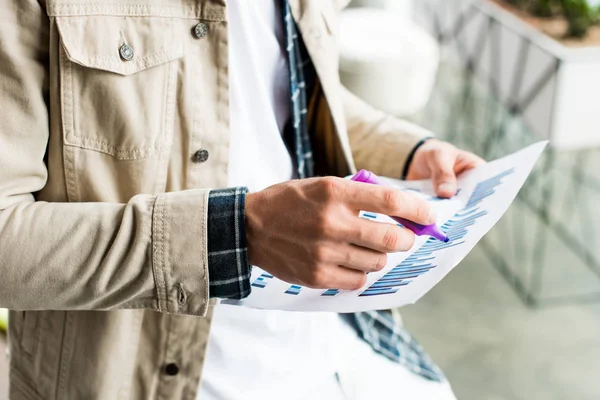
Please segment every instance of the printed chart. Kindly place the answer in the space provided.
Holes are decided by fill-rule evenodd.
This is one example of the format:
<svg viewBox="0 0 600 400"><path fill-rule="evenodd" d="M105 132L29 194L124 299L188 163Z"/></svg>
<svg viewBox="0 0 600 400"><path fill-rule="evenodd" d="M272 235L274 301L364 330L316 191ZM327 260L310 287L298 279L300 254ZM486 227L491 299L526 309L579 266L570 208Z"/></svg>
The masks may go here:
<svg viewBox="0 0 600 400"><path fill-rule="evenodd" d="M451 199L436 199L429 181L409 182L387 179L389 183L401 190L410 191L426 199L436 208L442 229L450 238L446 244L430 237L419 237L410 252L388 253L388 263L382 271L368 275L367 285L358 290L346 291L333 288L325 290L312 289L284 282L257 267L252 268L252 294L242 301L223 301L228 304L234 304L263 309L350 312L391 308L413 303L426 293L459 263L504 214L522 186L547 143L541 142L511 155L484 165L461 176L457 195ZM391 218L363 210L359 216L380 223L395 223Z"/></svg>

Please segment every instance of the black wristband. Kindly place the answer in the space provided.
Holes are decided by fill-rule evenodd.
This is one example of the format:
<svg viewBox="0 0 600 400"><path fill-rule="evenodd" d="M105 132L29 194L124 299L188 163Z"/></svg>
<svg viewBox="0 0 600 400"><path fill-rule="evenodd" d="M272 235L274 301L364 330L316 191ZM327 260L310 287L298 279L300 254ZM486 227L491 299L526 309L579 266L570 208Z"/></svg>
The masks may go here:
<svg viewBox="0 0 600 400"><path fill-rule="evenodd" d="M405 180L409 170L411 164L415 154L418 149L427 141L434 138L435 137L426 137L419 141L414 147L409 154L405 163L402 174L401 179Z"/></svg>

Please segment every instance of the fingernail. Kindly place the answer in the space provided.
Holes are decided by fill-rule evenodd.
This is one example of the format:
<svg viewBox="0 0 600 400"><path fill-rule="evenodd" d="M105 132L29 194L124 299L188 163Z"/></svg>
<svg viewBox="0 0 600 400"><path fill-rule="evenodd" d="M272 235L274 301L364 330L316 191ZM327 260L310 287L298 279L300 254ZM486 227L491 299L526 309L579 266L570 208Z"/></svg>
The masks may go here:
<svg viewBox="0 0 600 400"><path fill-rule="evenodd" d="M438 186L438 191L443 192L455 194L456 192L456 185L455 185L451 183L443 183Z"/></svg>
<svg viewBox="0 0 600 400"><path fill-rule="evenodd" d="M432 207L430 207L429 213L427 218L428 222L428 224L432 224L437 222L437 214L436 210Z"/></svg>

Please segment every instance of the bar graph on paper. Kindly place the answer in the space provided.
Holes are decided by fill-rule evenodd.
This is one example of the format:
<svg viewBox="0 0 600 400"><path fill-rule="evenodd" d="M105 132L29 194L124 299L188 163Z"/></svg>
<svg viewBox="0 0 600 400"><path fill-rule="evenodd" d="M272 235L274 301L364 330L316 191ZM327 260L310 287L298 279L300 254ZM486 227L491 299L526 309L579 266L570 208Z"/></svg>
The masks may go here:
<svg viewBox="0 0 600 400"><path fill-rule="evenodd" d="M367 284L359 290L349 291L334 289L312 289L284 282L255 266L251 278L252 292L248 298L240 302L226 301L229 303L264 309L349 312L397 307L415 302L435 285L460 262L504 214L522 186L547 143L541 142L511 155L484 165L459 178L459 191L453 199L438 199L433 193L430 182L407 182L387 180L400 190L410 191L430 202L437 210L442 229L449 237L449 242L445 243L426 237L419 237L411 250L406 252L388 254L388 263L382 271L369 274ZM365 211L360 216L378 223L396 223L388 217Z"/></svg>
<svg viewBox="0 0 600 400"><path fill-rule="evenodd" d="M446 244L431 237L416 251L365 290L358 296L372 296L392 294L397 292L403 286L410 284L413 280L435 268L435 253L464 244L468 229L476 224L479 219L486 216L488 212L479 205L488 197L493 195L497 186L502 185L502 179L514 173L514 167L479 183L471 195L465 207L442 225L442 229L448 236L450 240Z"/></svg>

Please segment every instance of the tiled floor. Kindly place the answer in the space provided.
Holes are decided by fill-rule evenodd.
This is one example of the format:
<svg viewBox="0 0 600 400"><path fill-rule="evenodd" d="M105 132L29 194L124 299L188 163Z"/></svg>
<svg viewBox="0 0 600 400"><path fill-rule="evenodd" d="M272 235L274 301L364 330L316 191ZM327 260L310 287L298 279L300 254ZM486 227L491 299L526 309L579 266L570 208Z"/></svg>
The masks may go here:
<svg viewBox="0 0 600 400"><path fill-rule="evenodd" d="M596 400L600 398L600 304L575 305L535 310L525 307L506 282L496 271L480 250L476 249L436 287L419 302L402 310L405 323L445 371L460 400Z"/></svg>

